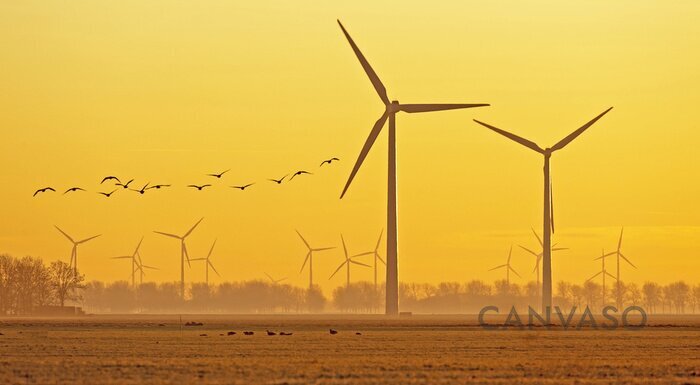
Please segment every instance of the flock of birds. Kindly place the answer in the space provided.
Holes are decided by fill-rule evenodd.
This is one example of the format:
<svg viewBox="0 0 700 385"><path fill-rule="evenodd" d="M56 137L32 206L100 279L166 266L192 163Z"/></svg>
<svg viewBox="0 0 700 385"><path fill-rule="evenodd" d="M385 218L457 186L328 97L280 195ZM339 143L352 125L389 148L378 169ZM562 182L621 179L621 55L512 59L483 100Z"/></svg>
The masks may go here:
<svg viewBox="0 0 700 385"><path fill-rule="evenodd" d="M268 330L266 330L266 336L292 336L294 332L289 332L281 331L277 332ZM203 326L203 324L198 322L189 322L184 325L187 326ZM254 335L256 333L253 331L243 331L242 334L248 336ZM336 335L340 332L334 329L329 329L329 335ZM230 336L238 335L236 331L228 331L225 335ZM203 333L198 336L203 337L208 337L208 334ZM361 337L362 333L360 332L355 332L354 334ZM220 333L219 336L224 336L224 333ZM164 324L159 324L159 326L167 326Z"/></svg>
<svg viewBox="0 0 700 385"><path fill-rule="evenodd" d="M98 194L102 195L108 198L121 189L133 191L143 195L149 190L155 189L158 190L172 186L169 184L160 184L150 185L150 181L139 189L130 187L134 180L133 178L124 183L116 176L111 175L103 178L99 185L103 185L106 182L115 182L114 184L117 188L109 192L98 191ZM292 181L296 176L307 175L311 175L314 173L304 170L299 170L294 173L288 174L280 178L271 178L266 180L278 184L282 184L284 180ZM185 187L200 191L213 185L209 183L204 184L190 184ZM49 186L35 190L33 197L35 197L39 194L50 192L57 192L54 188ZM243 191L255 184L255 182L239 185L228 186ZM62 193L65 194L83 191L88 191L81 187L70 187ZM213 178L220 179L231 169L226 170L218 173L211 173L206 175ZM335 157L321 161L320 168L326 164L330 165L334 162L341 160Z"/></svg>

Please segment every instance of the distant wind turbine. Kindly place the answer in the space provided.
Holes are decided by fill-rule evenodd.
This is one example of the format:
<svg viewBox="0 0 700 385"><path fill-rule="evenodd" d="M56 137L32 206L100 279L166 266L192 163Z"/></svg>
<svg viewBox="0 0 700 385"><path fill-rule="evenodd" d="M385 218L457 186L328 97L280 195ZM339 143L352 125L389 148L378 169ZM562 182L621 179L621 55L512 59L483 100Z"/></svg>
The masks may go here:
<svg viewBox="0 0 700 385"><path fill-rule="evenodd" d="M501 268L505 268L506 274L506 281L508 286L510 286L510 273L511 271L519 277L521 277L512 267L510 263L511 262L512 252L512 245L511 245L507 260L507 263L502 265L497 266L491 269L489 269L489 271L493 271Z"/></svg>
<svg viewBox="0 0 700 385"><path fill-rule="evenodd" d="M278 279L274 279L272 276L265 272L264 273L273 284L274 285L278 284L283 281L287 279L287 277L282 278Z"/></svg>
<svg viewBox="0 0 700 385"><path fill-rule="evenodd" d="M180 240L181 246L181 282L180 286L181 292L181 297L184 298L185 296L185 287L184 266L185 259L191 268L189 256L187 250L185 240L201 222L205 218L202 218L194 224L183 236L173 235L175 234L166 233L158 231L154 231L154 232L162 235Z"/></svg>
<svg viewBox="0 0 700 385"><path fill-rule="evenodd" d="M82 240L76 241L70 236L65 232L58 227L59 226L54 225L55 228L62 234L73 244L69 266L73 268L74 272L74 276L77 277L78 275L78 257L77 253L78 245L85 243L91 240L100 236L101 234L90 237Z"/></svg>
<svg viewBox="0 0 700 385"><path fill-rule="evenodd" d="M335 247L312 248L310 245L301 234L298 230L295 230L307 248L308 250L301 268L300 274L304 269L308 261L309 265L309 288L313 288L313 256L314 252L317 252L334 249Z"/></svg>
<svg viewBox="0 0 700 385"><path fill-rule="evenodd" d="M608 272L605 267L605 258L612 255L616 254L616 252L605 254L603 249L601 256L595 259L596 260L600 259L602 262L602 267L600 271L584 282L588 282L600 275L602 275L602 302L605 306L606 284L606 275L616 280L618 279Z"/></svg>
<svg viewBox="0 0 700 385"><path fill-rule="evenodd" d="M368 253L357 254L349 257L345 242L343 237L341 233L341 240L343 248L345 260L343 261L329 278L332 279L335 274L344 266L346 267L346 272L347 280L346 287L349 287L350 283L350 265L353 264L370 268L371 266L354 260L353 258L358 257L362 255L367 255Z"/></svg>
<svg viewBox="0 0 700 385"><path fill-rule="evenodd" d="M612 109L612 106L555 144L554 146L543 149L533 142L524 138L482 122L474 120L477 123L543 155L544 159L544 203L543 226L543 279L542 302L542 311L546 313L551 310L552 300L552 280L551 257L551 235L554 231L553 210L550 169L550 158L553 152L562 149L586 130L598 120Z"/></svg>
<svg viewBox="0 0 700 385"><path fill-rule="evenodd" d="M136 267L140 272L140 284L143 284L143 280L145 273L144 269L159 270L158 268L146 265L143 264L140 252L140 250L137 254L137 263Z"/></svg>
<svg viewBox="0 0 700 385"><path fill-rule="evenodd" d="M538 294L542 293L541 292L540 269L540 265L543 255L543 251L539 253L535 253L535 252L523 246L519 245L520 248L526 251L536 257L536 262L534 267L533 272L536 272L537 280L537 286ZM543 248L543 244L542 240L539 236L534 229L531 229L534 235L537 239L541 247ZM556 248L557 244L552 244L552 252L564 250L568 250L568 248Z"/></svg>
<svg viewBox="0 0 700 385"><path fill-rule="evenodd" d="M604 259L609 256L616 255L616 293L616 304L619 309L622 304L622 299L620 287L621 283L620 270L620 259L622 259L635 269L637 268L633 263L622 254L621 249L622 240L624 228L622 228L620 234L616 251L600 257L596 258L596 260L600 259Z"/></svg>
<svg viewBox="0 0 700 385"><path fill-rule="evenodd" d="M362 53L338 19L338 24L385 107L385 111L374 125L361 151L341 194L342 199L367 155L386 122L389 121L388 128L388 194L387 217L387 251L386 256L387 260L386 279L386 314L393 315L398 314L398 276L397 243L396 162L396 149L395 118L397 112L417 113L458 109L487 106L489 104L401 104L396 100L390 101L385 87Z"/></svg>
<svg viewBox="0 0 700 385"><path fill-rule="evenodd" d="M135 248L135 249L132 255L127 255L115 257L112 257L112 259L131 259L131 275L132 287L136 288L135 281L135 274L138 269L137 264L138 264L137 257L139 250L143 240L143 236Z"/></svg>
<svg viewBox="0 0 700 385"><path fill-rule="evenodd" d="M209 283L209 269L211 266L211 268L217 275L217 276L221 277L211 261L211 255L216 244L216 240L215 240L212 245L206 258L199 258L191 259L191 261L206 261L206 284L208 287Z"/></svg>

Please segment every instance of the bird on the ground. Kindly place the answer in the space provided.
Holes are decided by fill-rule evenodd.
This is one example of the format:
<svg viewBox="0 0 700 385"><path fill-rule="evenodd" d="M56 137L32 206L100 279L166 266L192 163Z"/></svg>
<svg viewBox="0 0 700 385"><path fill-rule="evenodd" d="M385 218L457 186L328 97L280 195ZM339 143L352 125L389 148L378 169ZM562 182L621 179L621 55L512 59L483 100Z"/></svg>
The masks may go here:
<svg viewBox="0 0 700 385"><path fill-rule="evenodd" d="M296 176L298 175L307 174L311 175L312 173L302 170L298 170L300 171L295 172L290 179L290 181Z"/></svg>
<svg viewBox="0 0 700 385"><path fill-rule="evenodd" d="M338 334L338 331L333 329L329 329L329 333L332 335Z"/></svg>
<svg viewBox="0 0 700 385"><path fill-rule="evenodd" d="M145 193L148 188L149 183L146 183L146 185L144 185L142 189L139 190L135 189L130 189L133 191L140 193L142 196Z"/></svg>
<svg viewBox="0 0 700 385"><path fill-rule="evenodd" d="M252 331L244 331L244 333L243 331L244 335L254 335L254 332Z"/></svg>
<svg viewBox="0 0 700 385"><path fill-rule="evenodd" d="M294 334L291 332L283 332L283 331L279 333L279 335L284 336L290 336Z"/></svg>
<svg viewBox="0 0 700 385"><path fill-rule="evenodd" d="M328 164L330 165L333 161L339 161L340 159L336 157L334 157L323 161L320 165L319 167L322 166L327 163Z"/></svg>
<svg viewBox="0 0 700 385"><path fill-rule="evenodd" d="M130 183L131 183L135 180L133 179L130 180L124 184L120 183L122 182L115 183L115 186L119 186L124 188L125 189L129 188Z"/></svg>
<svg viewBox="0 0 700 385"><path fill-rule="evenodd" d="M216 174L217 173L208 174L206 175L214 177L218 179L220 179L223 175L229 171L231 170L229 169L226 170L220 173Z"/></svg>
<svg viewBox="0 0 700 385"><path fill-rule="evenodd" d="M120 182L120 180L115 176L105 176L100 183L101 184L102 184L106 181L111 180L116 180L119 184Z"/></svg>
<svg viewBox="0 0 700 385"><path fill-rule="evenodd" d="M112 195L112 194L118 190L119 189L116 189L108 193L103 192L99 192L97 193L103 195L108 198Z"/></svg>
<svg viewBox="0 0 700 385"><path fill-rule="evenodd" d="M266 332L268 336L273 336L277 335L277 333L267 330Z"/></svg>
<svg viewBox="0 0 700 385"><path fill-rule="evenodd" d="M34 192L33 196L35 196L40 193L47 192L45 191L50 191L55 192L56 190L51 187L44 187L46 188L39 189Z"/></svg>
<svg viewBox="0 0 700 385"><path fill-rule="evenodd" d="M82 191L87 191L82 188L78 187L73 187L71 188L70 188L64 192L64 195L69 192Z"/></svg>
<svg viewBox="0 0 700 385"><path fill-rule="evenodd" d="M169 187L172 185L168 184L156 184L158 185L154 185L147 188L150 189L160 189L164 187Z"/></svg>
<svg viewBox="0 0 700 385"><path fill-rule="evenodd" d="M226 334L229 336L234 335L236 335L236 332L234 331L230 331Z"/></svg>
<svg viewBox="0 0 700 385"><path fill-rule="evenodd" d="M288 174L279 179L267 179L270 181L274 182L278 184L281 184L283 181L288 175Z"/></svg>
<svg viewBox="0 0 700 385"><path fill-rule="evenodd" d="M206 184L204 185L188 185L187 187L195 188L199 191L201 191L203 188L211 186L211 184Z"/></svg>
<svg viewBox="0 0 700 385"><path fill-rule="evenodd" d="M354 333L359 336L359 335L363 335L361 334L363 333L359 332Z"/></svg>
<svg viewBox="0 0 700 385"><path fill-rule="evenodd" d="M247 188L253 185L255 183L251 183L241 186L231 186L229 187L239 189L243 191Z"/></svg>

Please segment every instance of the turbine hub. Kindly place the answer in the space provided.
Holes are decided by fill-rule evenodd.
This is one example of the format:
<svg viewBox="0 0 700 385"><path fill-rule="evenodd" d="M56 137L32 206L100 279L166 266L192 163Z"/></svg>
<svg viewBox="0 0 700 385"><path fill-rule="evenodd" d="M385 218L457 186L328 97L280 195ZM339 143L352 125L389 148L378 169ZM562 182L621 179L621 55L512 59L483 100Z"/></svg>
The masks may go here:
<svg viewBox="0 0 700 385"><path fill-rule="evenodd" d="M388 106L387 104L387 111L390 113L395 113L399 111L400 111L400 105L398 101L397 100L393 100Z"/></svg>

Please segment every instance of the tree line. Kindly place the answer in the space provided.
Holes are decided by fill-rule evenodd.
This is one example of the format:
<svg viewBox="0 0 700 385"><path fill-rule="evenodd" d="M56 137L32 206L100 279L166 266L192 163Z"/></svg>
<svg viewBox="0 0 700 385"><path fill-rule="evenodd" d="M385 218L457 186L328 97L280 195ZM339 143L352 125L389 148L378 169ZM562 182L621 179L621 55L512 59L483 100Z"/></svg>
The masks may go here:
<svg viewBox="0 0 700 385"><path fill-rule="evenodd" d="M46 265L41 259L32 257L16 258L0 254L0 315L21 315L34 314L46 306L78 305L90 313L170 313L179 312L202 313L319 313L323 312L382 313L384 306L384 287L367 282L358 282L335 288L327 298L320 287L302 288L291 285L257 280L213 284L195 283L188 285L185 300L180 295L179 282L154 283L149 282L134 286L125 280L108 283L98 281L84 282L84 276L75 273L65 262L57 261ZM399 292L402 311L421 313L477 313L485 306L497 306L503 310L514 306L519 309L538 308L541 300L540 286L534 281L519 285L502 280L489 284L479 279L466 282L442 282L438 284L400 283ZM574 306L581 310L587 306L594 312L600 312L605 305L617 306L618 293L622 307L633 305L642 306L649 313L678 314L700 312L700 284L693 286L681 281L663 285L648 281L642 285L622 282L603 291L602 285L592 281L577 284L561 281L557 285L553 305L568 309Z"/></svg>

